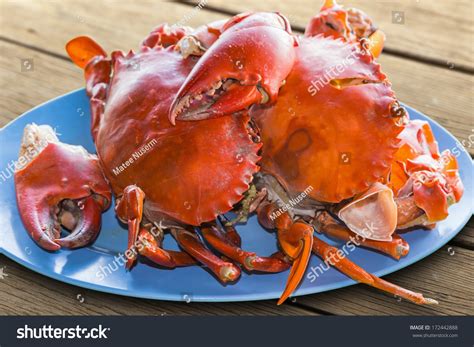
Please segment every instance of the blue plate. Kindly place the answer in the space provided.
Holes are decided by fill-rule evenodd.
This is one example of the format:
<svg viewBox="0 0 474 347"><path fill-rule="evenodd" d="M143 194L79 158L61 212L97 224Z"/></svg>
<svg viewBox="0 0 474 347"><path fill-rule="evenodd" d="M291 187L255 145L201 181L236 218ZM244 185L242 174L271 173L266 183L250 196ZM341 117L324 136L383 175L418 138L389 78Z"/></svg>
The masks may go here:
<svg viewBox="0 0 474 347"><path fill-rule="evenodd" d="M29 111L0 130L0 183L1 187L0 204L0 251L13 260L34 271L58 280L90 289L129 296L164 300L216 302L271 299L280 297L289 272L274 274L243 274L237 283L224 286L203 268L197 266L170 270L157 267L147 262L141 262L130 272L126 272L117 255L126 248L127 230L119 224L111 208L104 214L101 234L92 246L73 251L64 250L54 253L45 252L35 244L24 229L17 210L12 169L12 162L17 159L24 126L28 123L48 124L55 128L62 142L81 145L91 152L95 152L89 129L90 118L88 101L85 92L81 89L52 100ZM351 252L348 257L367 270L379 276L386 275L416 262L442 247L462 229L472 215L473 187L473 164L471 158L456 139L438 124L412 108L407 108L412 118L426 120L430 122L441 149L451 149L458 159L461 177L465 186L465 192L461 201L450 208L450 216L433 230L415 230L404 235L411 248L409 255L398 262L377 252L360 249ZM254 216L246 225L238 227L245 249L264 255L272 254L276 249L275 235L262 229ZM351 285L355 283L336 270L329 269L312 282L306 277L294 295L303 295L326 291ZM322 264L318 257L313 256L307 271ZM166 247L177 248L169 234L164 242ZM336 245L333 241L320 236L331 244Z"/></svg>

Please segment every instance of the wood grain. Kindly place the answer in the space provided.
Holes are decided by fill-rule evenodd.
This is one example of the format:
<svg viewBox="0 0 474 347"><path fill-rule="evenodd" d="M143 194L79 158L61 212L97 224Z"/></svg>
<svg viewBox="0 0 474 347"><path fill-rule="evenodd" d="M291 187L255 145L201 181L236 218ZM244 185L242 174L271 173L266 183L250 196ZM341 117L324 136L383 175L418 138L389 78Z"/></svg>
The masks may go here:
<svg viewBox="0 0 474 347"><path fill-rule="evenodd" d="M469 0L439 0L435 1L417 0L399 0L395 1L387 0L380 1L366 0L342 0L337 2L349 7L359 8L366 12L387 35L387 50L394 53L413 57L423 60L436 62L447 67L462 67L472 71L474 67L472 42L474 38L473 9L473 2ZM235 13L250 11L278 11L286 15L293 26L303 31L311 17L318 13L323 1L319 0L294 0L290 1L272 0L259 1L247 0L208 0L208 7ZM194 0L193 4L199 2Z"/></svg>
<svg viewBox="0 0 474 347"><path fill-rule="evenodd" d="M471 217L471 218L467 224L464 228L450 243L451 244L466 248L472 250L474 250L474 217Z"/></svg>
<svg viewBox="0 0 474 347"><path fill-rule="evenodd" d="M180 4L161 1L94 1L67 0L67 7L63 1L38 2L27 0L17 0L9 2L0 0L1 12L10 14L2 17L2 37L6 38L60 55L68 59L64 47L69 40L80 35L87 35L92 37L103 46L106 51L137 49L139 44L153 28L163 23L178 24L195 27L216 20L228 18L228 15L195 10L191 7Z"/></svg>
<svg viewBox="0 0 474 347"><path fill-rule="evenodd" d="M0 315L152 315L287 315L316 315L314 310L303 309L289 303L278 307L275 300L252 302L230 303L196 303L172 302L132 298L98 292L81 288L56 281L33 272L0 255L0 266L7 275L4 279L0 279Z"/></svg>
<svg viewBox="0 0 474 347"><path fill-rule="evenodd" d="M303 305L329 311L334 314L341 315L468 315L474 314L474 303L472 299L474 295L474 279L472 275L474 268L473 262L474 252L460 247L444 246L433 255L406 268L383 278L392 282L423 294L439 301L439 305L425 306L418 306L405 301L400 302L392 296L385 295L374 289L363 285L341 289L335 291L297 298L297 302Z"/></svg>

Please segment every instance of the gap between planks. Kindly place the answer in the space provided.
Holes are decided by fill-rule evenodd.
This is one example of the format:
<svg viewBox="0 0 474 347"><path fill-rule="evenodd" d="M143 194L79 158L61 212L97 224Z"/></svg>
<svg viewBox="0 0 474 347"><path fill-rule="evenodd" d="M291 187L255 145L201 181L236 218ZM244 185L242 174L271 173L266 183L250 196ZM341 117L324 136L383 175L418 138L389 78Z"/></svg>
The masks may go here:
<svg viewBox="0 0 474 347"><path fill-rule="evenodd" d="M388 46L385 46L382 54L386 54L401 58L439 67L464 73L471 75L474 75L474 68L457 63L452 66L448 66L445 60L432 57L418 55ZM220 8L209 4L208 4L201 10L206 10L217 13L232 16L238 14L238 12L227 9ZM186 6L195 7L199 4L199 1L191 0L176 0L172 1ZM297 24L292 24L293 31L300 33L304 33L305 29L304 27Z"/></svg>

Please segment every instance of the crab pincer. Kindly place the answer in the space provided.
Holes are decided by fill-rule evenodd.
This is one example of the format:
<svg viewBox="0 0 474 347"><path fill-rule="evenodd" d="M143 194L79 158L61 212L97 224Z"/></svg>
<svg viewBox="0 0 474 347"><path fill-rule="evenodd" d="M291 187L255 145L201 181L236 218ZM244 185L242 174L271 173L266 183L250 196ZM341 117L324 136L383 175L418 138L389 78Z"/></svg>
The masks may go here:
<svg viewBox="0 0 474 347"><path fill-rule="evenodd" d="M36 243L43 248L50 251L56 251L62 247L71 248L77 248L87 245L95 239L100 231L101 219L101 213L109 206L111 199L111 190L101 171L98 158L94 155L87 153L83 147L60 143L52 128L48 126L39 126L35 124L28 124L25 129L20 154L19 164L24 164L15 171L15 182L17 202L22 220L28 232ZM67 236L60 239L61 225L72 232Z"/></svg>
<svg viewBox="0 0 474 347"><path fill-rule="evenodd" d="M295 56L294 49L296 42L287 19L279 13L244 13L231 18L221 29L222 33L198 61L176 95L170 108L169 119L173 125L178 120L196 120L212 118L240 111L256 103L266 104L275 102L280 88L293 66Z"/></svg>

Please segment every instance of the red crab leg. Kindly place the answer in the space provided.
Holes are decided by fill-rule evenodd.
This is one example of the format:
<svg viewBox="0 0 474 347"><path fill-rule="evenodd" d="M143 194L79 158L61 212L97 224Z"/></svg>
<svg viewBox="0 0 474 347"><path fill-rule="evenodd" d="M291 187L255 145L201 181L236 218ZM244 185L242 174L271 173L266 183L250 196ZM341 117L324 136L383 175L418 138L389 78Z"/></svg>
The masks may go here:
<svg viewBox="0 0 474 347"><path fill-rule="evenodd" d="M286 286L277 304L280 305L286 300L297 287L303 277L311 255L311 251L313 240L313 227L301 221L293 222L290 215L286 212L278 213L279 207L273 204L263 204L257 210L259 220L266 228L276 228L279 242L283 252L293 260L293 264L288 278ZM276 218L271 217L278 214Z"/></svg>
<svg viewBox="0 0 474 347"><path fill-rule="evenodd" d="M261 257L252 252L248 252L235 245L229 237L214 223L201 227L201 232L205 240L216 250L237 263L242 264L247 271L280 272L289 269L289 264L281 259L270 256L271 257Z"/></svg>
<svg viewBox="0 0 474 347"><path fill-rule="evenodd" d="M392 234L392 241L379 241L366 239L354 233L347 227L339 223L326 211L322 211L317 214L313 223L314 223L316 231L323 233L328 236L346 242L351 241L363 247L377 250L398 260L402 257L407 255L409 251L409 244L397 234Z"/></svg>
<svg viewBox="0 0 474 347"><path fill-rule="evenodd" d="M200 262L208 267L223 283L232 282L238 279L241 272L239 267L229 262L224 261L208 250L200 240L196 233L188 230L178 229L172 229L172 233L179 245L189 254Z"/></svg>
<svg viewBox="0 0 474 347"><path fill-rule="evenodd" d="M106 57L107 55L103 48L95 41L89 37L85 36L79 36L69 41L66 45L66 50L72 61L80 68L84 68L91 59L97 56L101 56Z"/></svg>
<svg viewBox="0 0 474 347"><path fill-rule="evenodd" d="M86 92L90 99L91 111L91 130L94 140L95 140L100 118L104 111L106 102L107 92L112 72L112 64L111 60L106 58L107 54L99 44L89 37L81 36L73 39L66 44L66 50L72 61L79 67L84 69L86 84Z"/></svg>
<svg viewBox="0 0 474 347"><path fill-rule="evenodd" d="M126 254L127 257L126 268L130 269L137 258L136 245L137 240L143 213L143 204L145 196L144 192L138 187L134 185L130 185L125 188L122 196L117 202L115 210L117 215L120 219L128 224L128 244Z"/></svg>
<svg viewBox="0 0 474 347"><path fill-rule="evenodd" d="M193 265L197 264L196 260L184 252L179 251L165 250L161 248L162 233L159 237L159 240L153 236L151 232L145 228L141 228L138 238L140 242L138 248L139 253L155 263L162 266L170 268Z"/></svg>
<svg viewBox="0 0 474 347"><path fill-rule="evenodd" d="M386 281L378 277L367 272L357 265L345 257L334 257L338 253L338 249L329 245L323 241L316 237L314 237L312 251L319 256L325 261L333 266L354 280L374 287L417 304L439 304L436 300L430 298L426 298L420 293L416 293Z"/></svg>
<svg viewBox="0 0 474 347"><path fill-rule="evenodd" d="M233 226L229 226L225 224L229 221L225 217L219 216L218 215L218 219L222 225L223 225L226 232L225 234L228 239L235 245L238 247L241 247L241 237Z"/></svg>

